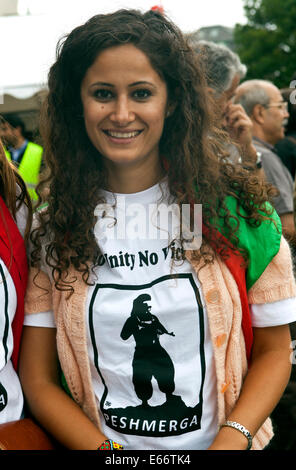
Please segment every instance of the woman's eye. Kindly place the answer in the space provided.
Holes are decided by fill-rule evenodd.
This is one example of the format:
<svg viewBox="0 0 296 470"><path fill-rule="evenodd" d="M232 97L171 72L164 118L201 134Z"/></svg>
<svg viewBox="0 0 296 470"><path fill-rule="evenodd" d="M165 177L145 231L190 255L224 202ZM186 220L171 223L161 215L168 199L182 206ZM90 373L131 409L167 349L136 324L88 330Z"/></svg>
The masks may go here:
<svg viewBox="0 0 296 470"><path fill-rule="evenodd" d="M104 89L99 89L94 92L95 99L96 98L100 100L106 100L111 99L113 95L112 95L111 91Z"/></svg>
<svg viewBox="0 0 296 470"><path fill-rule="evenodd" d="M143 100L148 98L152 95L151 94L150 90L144 89L139 89L141 90L137 90L134 92L134 96L136 99Z"/></svg>

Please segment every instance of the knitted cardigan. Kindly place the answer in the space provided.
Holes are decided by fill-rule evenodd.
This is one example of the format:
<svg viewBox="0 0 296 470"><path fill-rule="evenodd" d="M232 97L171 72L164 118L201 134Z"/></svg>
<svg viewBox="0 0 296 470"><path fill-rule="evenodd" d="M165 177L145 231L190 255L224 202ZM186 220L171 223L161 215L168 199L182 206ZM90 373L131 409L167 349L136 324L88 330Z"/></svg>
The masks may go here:
<svg viewBox="0 0 296 470"><path fill-rule="evenodd" d="M100 428L100 421L97 404L93 390L87 347L86 318L86 304L88 287L83 281L80 273L73 270L67 275L67 281L73 280L75 290L71 297L67 292L58 291L53 285L50 272L33 268L30 273L25 305L26 315L50 310L54 311L57 330L57 346L60 363L73 398L81 407L94 424ZM213 263L201 267L197 262L191 259L191 253L187 252L186 256L197 273L204 295L215 359L217 382L218 416L218 427L224 422L237 402L248 368L245 344L242 328L242 310L239 292L235 281L226 265L217 254ZM248 292L249 304L259 304L276 301L296 296L296 288L292 268L290 251L287 242L282 237L279 251L269 264L261 276ZM269 442L273 435L272 425L269 417L254 437L252 449L257 450L263 449Z"/></svg>

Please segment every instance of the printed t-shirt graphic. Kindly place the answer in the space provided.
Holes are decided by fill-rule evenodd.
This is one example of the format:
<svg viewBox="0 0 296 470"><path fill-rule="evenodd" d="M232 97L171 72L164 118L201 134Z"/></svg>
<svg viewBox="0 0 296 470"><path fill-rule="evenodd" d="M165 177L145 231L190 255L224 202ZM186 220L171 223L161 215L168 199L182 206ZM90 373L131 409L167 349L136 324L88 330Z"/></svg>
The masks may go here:
<svg viewBox="0 0 296 470"><path fill-rule="evenodd" d="M90 304L89 321L95 357L95 365L104 385L100 405L101 410L107 425L118 431L130 434L138 434L150 436L172 436L199 429L201 420L205 371L204 348L204 312L198 305L198 290L190 273L164 276L144 285L123 285L97 284ZM188 293L187 305L182 302L181 309L176 308L177 316L172 316L170 312L158 306L166 303L166 290L170 288L177 305L179 288ZM120 311L110 305L110 311L107 306L109 296L117 298ZM103 338L112 338L112 342L105 345L104 355L98 354L97 346L107 342ZM195 320L190 320L191 312L188 307L192 301L195 305ZM106 319L95 318L103 307ZM192 356L192 343L187 339L194 338L196 354ZM110 372L103 374L106 366L117 372L115 377ZM93 324L99 320L104 324L98 329L94 329ZM175 332L167 329L170 322L175 322ZM175 321L181 314L183 317L179 324ZM152 314L159 308L160 315ZM172 288L172 279L178 287ZM132 307L125 311L127 305ZM187 378L190 371L191 378Z"/></svg>
<svg viewBox="0 0 296 470"><path fill-rule="evenodd" d="M189 262L185 258L177 241L173 242L170 236L156 239L129 237L123 240L113 239L108 234L112 218L107 215L94 230L103 230L105 237L97 237L102 252L96 272L95 285L89 288L88 303L88 348L90 359L93 385L101 416L103 432L109 437L129 448L167 448L180 444L181 448L194 449L206 448L212 441L216 432L216 383L213 354L206 314L198 280ZM148 214L143 208L158 202L167 189L157 185L143 192L125 196L125 209L132 219L135 215L131 208L132 204L142 204L142 226L148 231ZM107 202L114 203L114 195L104 192ZM138 439L138 435L142 436L140 445Z"/></svg>
<svg viewBox="0 0 296 470"><path fill-rule="evenodd" d="M23 396L19 379L13 367L11 359L13 348L13 337L11 325L13 320L16 309L17 301L16 293L13 281L6 267L0 258L0 423L4 423L20 419L23 409Z"/></svg>
<svg viewBox="0 0 296 470"><path fill-rule="evenodd" d="M174 381L175 371L173 363L169 355L161 345L159 339L159 335L166 334L176 336L173 332L169 333L156 316L151 314L151 306L146 302L152 299L149 294L140 294L133 302L133 306L130 317L126 321L121 332L121 338L126 341L133 335L136 344L132 366L133 368L133 383L137 396L142 402L143 406L148 406L148 400L152 397L153 389L151 383L153 375L158 383L159 390L166 394L168 402L173 395L175 387Z"/></svg>

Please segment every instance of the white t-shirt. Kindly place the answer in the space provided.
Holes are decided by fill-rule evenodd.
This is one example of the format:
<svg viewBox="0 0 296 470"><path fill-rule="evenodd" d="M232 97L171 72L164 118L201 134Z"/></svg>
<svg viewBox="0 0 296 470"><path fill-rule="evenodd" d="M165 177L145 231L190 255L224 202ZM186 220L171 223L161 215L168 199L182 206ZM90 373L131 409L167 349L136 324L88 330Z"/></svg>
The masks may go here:
<svg viewBox="0 0 296 470"><path fill-rule="evenodd" d="M13 350L13 334L11 326L15 315L17 304L17 296L14 284L10 274L2 260L0 258L0 423L4 423L20 419L22 416L24 401L21 387L18 376L14 369L11 361L11 357ZM22 205L17 214L17 225L23 237L27 218L27 209L25 205Z"/></svg>
<svg viewBox="0 0 296 470"><path fill-rule="evenodd" d="M217 432L217 413L216 382L213 352L205 307L199 282L189 262L181 259L181 251L176 242L169 245L172 240L170 224L164 231L165 224L157 225L153 209L149 219L148 207L160 201L162 194L161 188L157 185L140 193L123 195L125 208L117 204L115 216L119 223L119 211L123 210L127 214L126 223L127 240L112 239L112 217L100 219L95 228L95 235L100 234L99 227L105 226L105 238L97 240L102 250L98 268L96 285L89 289L88 304L88 345L94 389L98 402L105 434L117 442L121 442L126 449L201 449L209 446ZM153 226L162 227L156 239L148 239L150 218L154 219ZM107 202L114 203L113 194L105 193ZM167 193L167 185L163 184L163 193ZM172 265L172 256L176 261Z"/></svg>
<svg viewBox="0 0 296 470"><path fill-rule="evenodd" d="M94 286L89 287L86 311L88 349L93 386L101 419L103 432L110 438L120 443L128 450L159 449L173 449L196 450L207 449L217 433L217 396L215 367L206 309L199 281L189 262L182 258L182 252L176 241L172 243L171 225L163 226L163 220L156 220L154 211L149 212L149 206L160 202L170 204L161 196L168 192L165 182L135 194L117 195L103 192L109 207L96 207L95 214L100 217L105 211L106 217L100 218L95 226L95 234L102 253L95 271ZM126 214L125 225L126 238L119 239L117 230L122 230L123 225L120 210ZM27 316L26 324L34 325L34 316L42 324L42 314ZM157 238L149 238L150 220L156 228ZM288 308L287 315L282 318L284 324L296 319ZM110 208L117 199L115 209ZM51 326L44 319L44 326ZM47 311L43 318L50 316Z"/></svg>

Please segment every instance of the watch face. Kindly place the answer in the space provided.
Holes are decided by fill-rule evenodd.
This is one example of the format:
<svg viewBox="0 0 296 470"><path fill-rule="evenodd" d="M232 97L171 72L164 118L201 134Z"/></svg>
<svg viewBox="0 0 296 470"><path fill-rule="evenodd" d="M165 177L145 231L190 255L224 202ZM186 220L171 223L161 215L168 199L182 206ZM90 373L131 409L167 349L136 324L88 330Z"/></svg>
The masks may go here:
<svg viewBox="0 0 296 470"><path fill-rule="evenodd" d="M262 168L262 153L257 151L256 154L257 154L256 167L259 168L257 169Z"/></svg>

